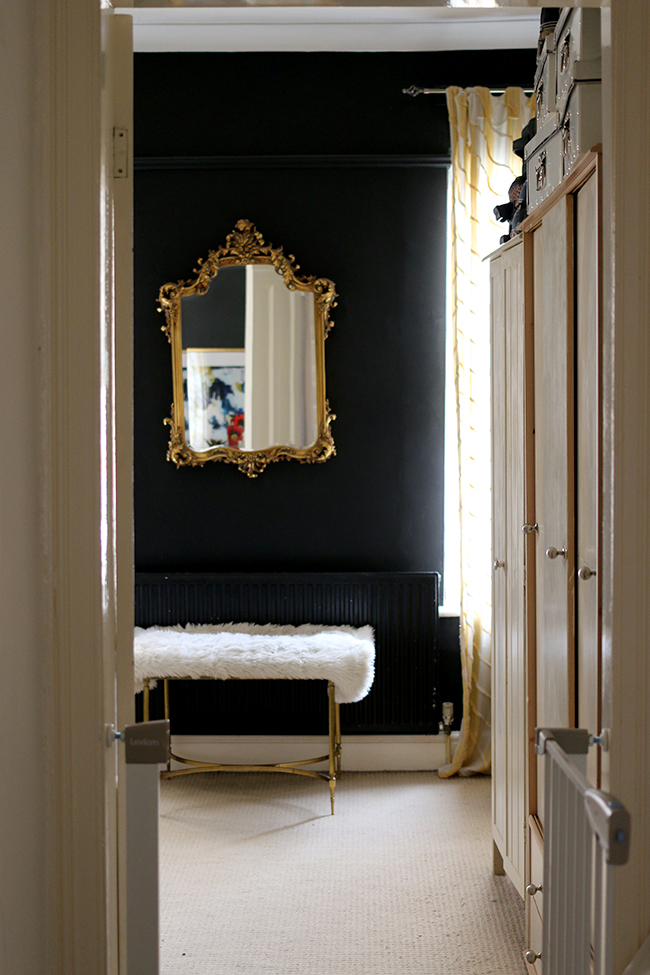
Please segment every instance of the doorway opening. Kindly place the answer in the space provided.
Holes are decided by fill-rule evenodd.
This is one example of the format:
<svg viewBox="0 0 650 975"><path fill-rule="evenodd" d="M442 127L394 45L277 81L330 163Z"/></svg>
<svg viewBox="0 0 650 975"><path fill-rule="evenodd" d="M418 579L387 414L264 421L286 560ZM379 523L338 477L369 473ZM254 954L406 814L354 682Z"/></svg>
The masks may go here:
<svg viewBox="0 0 650 975"><path fill-rule="evenodd" d="M505 55L475 51L461 59L456 51L310 53L261 51L172 53L142 53L136 60L136 84L149 85L154 97L146 110L136 99L136 154L158 161L136 175L136 262L146 254L147 264L136 271L136 445L136 567L138 571L210 571L220 567L244 571L281 565L295 571L344 565L350 569L390 564L398 572L418 567L442 572L444 554L445 350L446 207L448 138L445 98L409 103L401 88L435 75L435 83L529 84L534 51L523 48ZM283 226L281 243L309 256L315 268L325 267L343 295L327 352L328 385L339 419L332 429L340 453L333 462L303 475L297 500L291 465L265 475L252 485L219 466L179 473L164 462L165 386L169 354L151 321L152 299L161 283L190 273L193 261L224 235L215 226L227 215L218 208L226 197L229 222L245 217L264 227ZM295 159L236 169L223 157L321 156L319 167ZM328 107L335 91L361 151L351 151ZM156 229L173 224L175 249L156 246ZM319 91L302 110L304 77L311 72ZM197 85L191 64L199 58L212 59L212 67L201 69L206 83ZM178 163L180 158L212 157L212 170ZM372 312L361 321L369 303L358 297L360 279L373 299ZM247 102L242 93L242 81L251 75L258 79ZM284 777L278 777L273 808L283 805ZM429 410L423 410L415 392L429 391ZM358 259L358 237L369 242L363 262ZM198 714L194 696L184 707L189 718ZM140 142L145 114L149 116L147 144ZM144 82L146 59L159 65ZM216 526L205 525L206 511L217 513ZM395 408L397 389L410 406ZM209 792L196 775L195 793ZM148 200L141 193L146 180L153 188ZM165 78L172 78L175 92L165 93ZM177 161L166 169L159 161L166 156ZM200 11L191 11L195 34ZM205 93L195 113L196 91ZM287 197L298 212L290 219ZM244 201L255 213L239 213ZM421 272L422 259L429 265L428 277ZM290 725L277 733L297 734ZM379 77L391 93L380 92ZM280 530L272 531L271 511ZM233 125L225 139L227 116ZM279 118L274 136L271 117ZM433 714L429 734L437 730ZM401 126L390 124L401 113Z"/></svg>

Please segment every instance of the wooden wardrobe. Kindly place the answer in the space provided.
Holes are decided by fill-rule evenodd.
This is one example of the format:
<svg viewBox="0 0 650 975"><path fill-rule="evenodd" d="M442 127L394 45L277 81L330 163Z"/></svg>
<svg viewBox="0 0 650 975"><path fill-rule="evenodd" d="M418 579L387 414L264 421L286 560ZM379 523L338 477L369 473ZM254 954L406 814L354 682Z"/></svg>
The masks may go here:
<svg viewBox="0 0 650 975"><path fill-rule="evenodd" d="M492 388L493 644L493 834L496 872L503 868L526 901L527 948L540 952L543 908L542 872L543 864L543 774L534 751L535 727L584 727L596 736L600 731L601 668L600 555L601 525L601 215L599 155L585 153L566 180L524 221L522 234L491 255ZM594 785L599 785L599 749L590 749L587 772ZM540 975L542 958L527 968Z"/></svg>

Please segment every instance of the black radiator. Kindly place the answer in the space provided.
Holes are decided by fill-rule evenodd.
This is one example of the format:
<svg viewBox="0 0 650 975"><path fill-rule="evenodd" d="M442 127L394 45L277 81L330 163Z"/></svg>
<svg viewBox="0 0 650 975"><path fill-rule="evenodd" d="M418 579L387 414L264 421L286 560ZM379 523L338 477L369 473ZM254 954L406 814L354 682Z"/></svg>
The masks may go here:
<svg viewBox="0 0 650 975"><path fill-rule="evenodd" d="M136 573L135 622L140 626L203 623L349 624L353 626L372 625L376 639L376 672L373 688L363 701L341 707L342 730L350 734L386 733L405 734L436 734L440 715L437 696L438 573L328 572L323 573L232 574L216 573ZM321 682L261 681L186 681L171 684L172 727L176 734L320 734L327 728L326 695ZM159 691L152 694L152 718L161 706Z"/></svg>

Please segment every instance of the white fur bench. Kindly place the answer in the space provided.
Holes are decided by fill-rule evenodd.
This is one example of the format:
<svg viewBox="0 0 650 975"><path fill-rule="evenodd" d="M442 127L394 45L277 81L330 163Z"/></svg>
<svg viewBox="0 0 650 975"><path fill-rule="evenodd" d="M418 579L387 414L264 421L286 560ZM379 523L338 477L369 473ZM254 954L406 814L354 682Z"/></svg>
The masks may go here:
<svg viewBox="0 0 650 975"><path fill-rule="evenodd" d="M289 626L245 624L201 625L135 628L134 661L136 690L144 690L144 721L149 719L149 691L160 678L165 682L165 717L169 717L168 680L173 679L258 679L327 680L329 701L329 755L298 762L253 766L236 766L197 762L171 753L165 777L204 771L237 770L277 771L323 778L330 783L332 813L336 780L341 768L340 704L359 701L367 695L374 677L374 634L370 625L361 628L311 625ZM304 770L302 766L329 760L329 773ZM188 767L171 770L171 758Z"/></svg>

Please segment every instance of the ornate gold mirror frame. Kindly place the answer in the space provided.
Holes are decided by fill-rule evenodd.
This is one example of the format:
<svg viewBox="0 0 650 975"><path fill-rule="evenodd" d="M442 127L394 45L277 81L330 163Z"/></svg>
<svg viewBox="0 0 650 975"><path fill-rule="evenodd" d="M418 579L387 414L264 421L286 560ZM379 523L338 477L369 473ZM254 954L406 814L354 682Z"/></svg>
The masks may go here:
<svg viewBox="0 0 650 975"><path fill-rule="evenodd" d="M298 276L294 255L285 256L282 248L266 244L261 234L249 220L239 220L233 232L227 236L226 245L209 252L207 259L199 259L193 280L165 284L160 288L158 312L164 312L166 321L162 329L169 339L172 349L173 399L170 417L163 421L171 427L167 459L180 466L202 466L210 460L235 464L250 477L256 477L272 461L295 458L302 463L321 463L336 453L329 424L336 418L330 411L325 391L324 341L333 325L329 312L336 304L336 291L332 281L314 276ZM220 445L198 452L188 444L185 434L184 398L182 360L181 299L187 296L205 294L220 268L239 265L272 265L290 291L312 292L314 296L317 416L318 436L313 444L304 448L278 445L256 450L246 450Z"/></svg>

